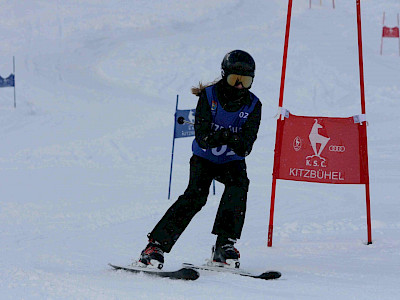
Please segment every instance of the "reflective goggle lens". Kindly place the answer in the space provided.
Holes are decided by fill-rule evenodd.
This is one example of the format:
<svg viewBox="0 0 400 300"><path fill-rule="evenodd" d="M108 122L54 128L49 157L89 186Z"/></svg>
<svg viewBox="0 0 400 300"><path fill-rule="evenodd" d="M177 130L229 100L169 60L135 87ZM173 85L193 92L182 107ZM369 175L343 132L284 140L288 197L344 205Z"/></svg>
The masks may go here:
<svg viewBox="0 0 400 300"><path fill-rule="evenodd" d="M234 86L238 84L238 83L242 83L243 87L245 88L249 88L251 85L253 81L253 77L249 76L234 74L229 74L227 77L227 81L230 86Z"/></svg>

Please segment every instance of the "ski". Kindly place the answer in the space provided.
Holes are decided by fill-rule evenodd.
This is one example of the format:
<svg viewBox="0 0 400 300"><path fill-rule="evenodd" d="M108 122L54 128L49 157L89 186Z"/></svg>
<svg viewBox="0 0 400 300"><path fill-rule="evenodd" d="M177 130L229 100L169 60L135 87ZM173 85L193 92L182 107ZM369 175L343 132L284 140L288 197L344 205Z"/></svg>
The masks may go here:
<svg viewBox="0 0 400 300"><path fill-rule="evenodd" d="M181 269L174 271L164 271L157 269L149 269L137 266L124 267L115 265L109 263L109 267L110 266L116 270L121 270L134 273L141 273L146 274L151 276L167 278L171 279L188 280L195 280L199 278L199 273L195 270L193 268L183 267Z"/></svg>
<svg viewBox="0 0 400 300"><path fill-rule="evenodd" d="M205 264L207 265L196 265L188 263L183 263L182 267L187 268L189 268L197 270L201 270L212 271L228 273L259 279L268 280L277 279L281 277L281 273L277 271L268 271L261 274L255 274L239 268L231 268L220 266L216 266Z"/></svg>

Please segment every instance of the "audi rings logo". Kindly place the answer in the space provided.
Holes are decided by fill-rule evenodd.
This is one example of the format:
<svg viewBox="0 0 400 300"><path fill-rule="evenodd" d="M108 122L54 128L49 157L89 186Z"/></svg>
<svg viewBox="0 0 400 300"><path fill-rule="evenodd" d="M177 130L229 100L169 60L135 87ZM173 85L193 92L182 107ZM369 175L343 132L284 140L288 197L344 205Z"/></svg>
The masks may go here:
<svg viewBox="0 0 400 300"><path fill-rule="evenodd" d="M300 150L301 150L302 145L302 141L300 137L298 136L294 139L293 143L293 147L296 152Z"/></svg>
<svg viewBox="0 0 400 300"><path fill-rule="evenodd" d="M341 153L345 152L345 146L342 146L332 145L329 147L329 151L333 152L337 152Z"/></svg>

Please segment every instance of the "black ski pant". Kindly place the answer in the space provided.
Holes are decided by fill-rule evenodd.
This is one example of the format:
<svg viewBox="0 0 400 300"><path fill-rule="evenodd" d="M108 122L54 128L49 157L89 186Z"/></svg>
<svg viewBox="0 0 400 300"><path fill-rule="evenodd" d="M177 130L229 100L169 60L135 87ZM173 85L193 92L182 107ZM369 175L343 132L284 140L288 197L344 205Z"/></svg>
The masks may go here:
<svg viewBox="0 0 400 300"><path fill-rule="evenodd" d="M212 231L213 234L227 238L238 239L240 238L245 218L247 195L249 184L249 180L247 176L245 160L239 160L230 162L223 164L215 164L194 154L190 160L190 175L188 187L185 191L167 211L163 217L148 236L152 239L160 243L163 250L168 253L192 219L202 208L206 203L212 181L214 179L224 184L225 188L221 199Z"/></svg>

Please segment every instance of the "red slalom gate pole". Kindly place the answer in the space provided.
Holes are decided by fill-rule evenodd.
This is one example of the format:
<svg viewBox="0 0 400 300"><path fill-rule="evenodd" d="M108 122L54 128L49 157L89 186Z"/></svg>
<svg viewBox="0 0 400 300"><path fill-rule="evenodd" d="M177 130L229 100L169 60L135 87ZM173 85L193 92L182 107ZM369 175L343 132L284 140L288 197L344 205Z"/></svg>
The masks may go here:
<svg viewBox="0 0 400 300"><path fill-rule="evenodd" d="M285 36L284 49L282 67L281 77L280 90L279 103L279 107L282 107L283 103L284 88L285 82L286 71L287 59L288 48L289 40L290 28L291 20L292 4L293 0L289 0L288 3L288 9L287 16L286 29Z"/></svg>
<svg viewBox="0 0 400 300"><path fill-rule="evenodd" d="M282 66L281 79L279 101L279 108L283 107L283 100L285 80L287 60L287 56L289 39L290 28L292 8L292 4L293 0L288 0L288 9L287 16L285 37L283 59ZM273 227L274 211L275 202L276 184L276 171L275 173L276 165L276 160L274 160L274 167L272 183L271 199L270 212L269 226L268 233L268 247L272 246ZM280 120L280 110L278 114L276 138L275 149L275 157L280 154L280 147L282 120Z"/></svg>
<svg viewBox="0 0 400 300"><path fill-rule="evenodd" d="M268 233L268 240L267 245L268 247L272 247L273 226L274 211L275 201L276 182L276 179L273 175L272 187L271 198L270 215Z"/></svg>
<svg viewBox="0 0 400 300"><path fill-rule="evenodd" d="M380 52L381 56L383 52L383 37L384 39L383 34L382 32L381 43ZM384 27L385 19L385 12L383 12L383 16L382 27Z"/></svg>
<svg viewBox="0 0 400 300"><path fill-rule="evenodd" d="M372 244L371 223L370 200L369 177L368 159L367 142L367 123L365 122L361 128L362 142L363 153L365 166L364 167L365 176L366 180L365 186L366 192L366 199L367 221L368 240L367 244ZM362 114L366 114L365 101L364 76L363 63L362 38L361 15L360 0L356 0L357 18L358 43L359 61L360 84L361 102L361 108Z"/></svg>

